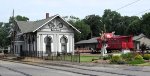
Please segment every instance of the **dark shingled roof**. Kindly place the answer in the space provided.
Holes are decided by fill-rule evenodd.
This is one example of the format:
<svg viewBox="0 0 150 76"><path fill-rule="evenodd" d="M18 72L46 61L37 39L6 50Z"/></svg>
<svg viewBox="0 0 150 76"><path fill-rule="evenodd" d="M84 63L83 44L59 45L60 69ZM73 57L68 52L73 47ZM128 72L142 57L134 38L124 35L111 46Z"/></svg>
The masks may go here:
<svg viewBox="0 0 150 76"><path fill-rule="evenodd" d="M98 38L100 37L96 37L92 38L88 40L83 40L76 43L74 44L85 44L94 43L98 43L97 38Z"/></svg>
<svg viewBox="0 0 150 76"><path fill-rule="evenodd" d="M145 37L145 35L141 33L140 35L136 36L133 37L133 41L134 39L135 41L141 39L139 38Z"/></svg>
<svg viewBox="0 0 150 76"><path fill-rule="evenodd" d="M38 28L45 23L51 19L57 15L55 15L50 17L49 18L35 21L16 21L18 26L20 29L22 33L32 32Z"/></svg>

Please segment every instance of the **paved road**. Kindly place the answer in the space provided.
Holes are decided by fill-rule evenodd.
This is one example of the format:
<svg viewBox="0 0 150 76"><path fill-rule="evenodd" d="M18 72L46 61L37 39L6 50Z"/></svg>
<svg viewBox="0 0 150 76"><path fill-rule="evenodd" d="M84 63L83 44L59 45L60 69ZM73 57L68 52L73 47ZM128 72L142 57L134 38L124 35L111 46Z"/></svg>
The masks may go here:
<svg viewBox="0 0 150 76"><path fill-rule="evenodd" d="M11 62L5 61L0 61L0 76L150 76L150 71L142 71L140 70L144 68L136 68L138 67L132 68L134 67L130 68L120 68L104 67L93 67L77 66L71 67L59 66L45 65L43 64L36 66L24 64Z"/></svg>
<svg viewBox="0 0 150 76"><path fill-rule="evenodd" d="M46 68L35 66L25 64L17 63L10 62L4 61L0 61L0 76L84 76L82 74L78 74L64 71L52 69Z"/></svg>

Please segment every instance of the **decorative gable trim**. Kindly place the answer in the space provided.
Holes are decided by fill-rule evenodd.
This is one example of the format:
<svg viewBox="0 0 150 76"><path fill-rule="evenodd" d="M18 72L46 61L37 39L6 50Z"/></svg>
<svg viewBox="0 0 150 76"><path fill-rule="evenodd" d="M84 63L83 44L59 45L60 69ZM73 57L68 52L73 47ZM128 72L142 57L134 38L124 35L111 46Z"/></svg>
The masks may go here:
<svg viewBox="0 0 150 76"><path fill-rule="evenodd" d="M56 15L52 18L43 24L35 30L33 32L37 31L38 30L48 23L49 22L56 18L57 17L59 17L70 26L74 29L79 33L81 33L81 32L69 23L57 14L58 15Z"/></svg>
<svg viewBox="0 0 150 76"><path fill-rule="evenodd" d="M61 17L59 15L60 18L68 24L70 25L68 26L70 26L74 29L79 33L82 33L80 31L73 26L68 22Z"/></svg>
<svg viewBox="0 0 150 76"><path fill-rule="evenodd" d="M36 31L45 25L52 20L58 16L59 15L55 15L55 16L43 24L39 27L32 32L35 32Z"/></svg>

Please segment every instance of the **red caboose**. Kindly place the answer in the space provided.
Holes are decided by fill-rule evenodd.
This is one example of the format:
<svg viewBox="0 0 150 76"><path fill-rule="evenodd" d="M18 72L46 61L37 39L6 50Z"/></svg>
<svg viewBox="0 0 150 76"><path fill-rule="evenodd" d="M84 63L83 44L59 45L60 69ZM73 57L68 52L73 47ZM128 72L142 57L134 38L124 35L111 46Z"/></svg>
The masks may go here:
<svg viewBox="0 0 150 76"><path fill-rule="evenodd" d="M133 49L134 47L133 43L132 36L115 36L111 33L105 33L105 38L107 42L108 48L107 46L107 50L116 50L129 49ZM97 49L100 50L102 46L102 40L103 39L99 38L96 40L98 41L98 45Z"/></svg>

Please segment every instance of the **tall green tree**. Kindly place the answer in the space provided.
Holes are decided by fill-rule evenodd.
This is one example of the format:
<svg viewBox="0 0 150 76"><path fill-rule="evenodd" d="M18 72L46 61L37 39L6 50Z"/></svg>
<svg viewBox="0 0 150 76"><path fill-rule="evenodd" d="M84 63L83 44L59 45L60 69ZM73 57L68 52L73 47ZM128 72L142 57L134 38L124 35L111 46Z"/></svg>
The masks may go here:
<svg viewBox="0 0 150 76"><path fill-rule="evenodd" d="M0 48L6 48L10 43L10 38L8 37L10 28L9 27L9 23L4 23L0 25L1 26L0 29Z"/></svg>
<svg viewBox="0 0 150 76"><path fill-rule="evenodd" d="M101 17L98 15L89 15L87 16L82 20L86 23L86 24L90 26L91 31L91 35L94 37L100 36L99 35L100 31L101 32L103 26L103 22L102 24L100 20L101 20Z"/></svg>
<svg viewBox="0 0 150 76"><path fill-rule="evenodd" d="M140 21L139 17L135 16L131 16L130 18L129 16L129 23L126 30L126 35L132 34L133 35L140 35L138 34L142 33L140 23L141 25L141 19Z"/></svg>
<svg viewBox="0 0 150 76"><path fill-rule="evenodd" d="M13 27L12 24L13 22L14 24L14 19L16 19L18 21L27 21L30 19L24 16L17 15L16 17L10 17L9 22L10 23L2 23L1 21L0 26L0 48L6 48L9 44L10 46L10 36L9 38L11 28Z"/></svg>
<svg viewBox="0 0 150 76"><path fill-rule="evenodd" d="M141 24L142 32L147 36L150 38L150 13L145 13L141 18Z"/></svg>
<svg viewBox="0 0 150 76"><path fill-rule="evenodd" d="M119 13L115 11L111 11L110 9L106 9L105 11L104 9L104 13L102 17L102 22L105 24L107 32L117 31L116 32L116 34L119 34L119 30L121 29L117 28L121 26L121 17L120 13Z"/></svg>
<svg viewBox="0 0 150 76"><path fill-rule="evenodd" d="M88 37L91 32L90 26L86 24L82 19L81 21L78 17L72 16L65 16L64 18L70 23L78 29L81 33L79 33L75 32L75 37L74 35L75 39L75 42L82 40L88 39Z"/></svg>
<svg viewBox="0 0 150 76"><path fill-rule="evenodd" d="M76 31L75 36L75 42L82 40L88 39L88 35L90 34L91 30L89 25L85 24L85 22L81 20L76 21L73 25L79 30L80 30L81 33L77 33Z"/></svg>

